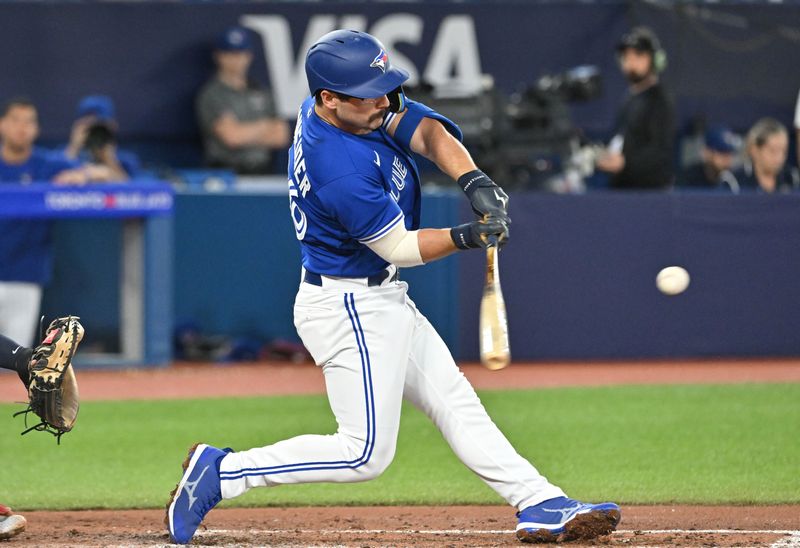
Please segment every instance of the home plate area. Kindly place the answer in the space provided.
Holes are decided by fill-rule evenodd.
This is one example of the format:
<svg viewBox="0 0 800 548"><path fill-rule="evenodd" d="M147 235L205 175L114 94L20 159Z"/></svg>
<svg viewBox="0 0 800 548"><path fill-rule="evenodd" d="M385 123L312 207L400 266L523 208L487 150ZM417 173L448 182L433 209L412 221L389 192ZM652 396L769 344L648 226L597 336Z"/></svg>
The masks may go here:
<svg viewBox="0 0 800 548"><path fill-rule="evenodd" d="M403 506L378 507L220 508L212 511L192 542L192 546L377 547L390 546L419 547L471 547L520 546L513 533L515 521L513 509L503 506L455 506L447 507ZM589 543L573 542L563 544L570 546L647 546L800 547L800 507L788 505L776 506L623 506L623 517L618 531ZM163 525L163 510L93 511L27 512L28 529L9 543L9 548L19 546L168 546L169 539Z"/></svg>

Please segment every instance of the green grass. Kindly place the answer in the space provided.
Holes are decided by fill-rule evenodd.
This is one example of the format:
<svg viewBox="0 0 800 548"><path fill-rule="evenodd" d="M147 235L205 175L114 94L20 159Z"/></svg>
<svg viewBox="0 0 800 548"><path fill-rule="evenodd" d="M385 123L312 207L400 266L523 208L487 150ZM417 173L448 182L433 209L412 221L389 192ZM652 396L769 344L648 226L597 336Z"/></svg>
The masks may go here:
<svg viewBox="0 0 800 548"><path fill-rule="evenodd" d="M800 384L715 386L644 386L486 392L480 394L490 414L522 455L530 459L549 479L577 498L591 500L610 499L624 503L800 503ZM59 447L51 436L35 432L20 438L23 420L10 417L20 406L0 405L0 456L0 500L19 509L128 508L161 506L176 482L187 447L196 440L242 449L261 446L301 433L332 433L336 427L324 396L132 402L88 402L83 405L76 430L64 437ZM404 411L396 459L382 478L362 484L317 484L253 490L226 505L250 506L340 504L499 504L503 501L460 463L427 418L409 406Z"/></svg>

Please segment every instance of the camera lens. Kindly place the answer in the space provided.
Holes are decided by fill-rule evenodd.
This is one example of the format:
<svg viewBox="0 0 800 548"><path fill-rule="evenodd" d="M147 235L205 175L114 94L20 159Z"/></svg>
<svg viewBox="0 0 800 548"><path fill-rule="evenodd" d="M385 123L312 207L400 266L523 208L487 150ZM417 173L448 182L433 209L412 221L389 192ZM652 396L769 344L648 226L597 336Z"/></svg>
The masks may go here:
<svg viewBox="0 0 800 548"><path fill-rule="evenodd" d="M114 133L110 127L106 124L100 123L96 123L89 127L85 143L85 147L90 150L94 150L102 148L111 143L115 143L115 138Z"/></svg>

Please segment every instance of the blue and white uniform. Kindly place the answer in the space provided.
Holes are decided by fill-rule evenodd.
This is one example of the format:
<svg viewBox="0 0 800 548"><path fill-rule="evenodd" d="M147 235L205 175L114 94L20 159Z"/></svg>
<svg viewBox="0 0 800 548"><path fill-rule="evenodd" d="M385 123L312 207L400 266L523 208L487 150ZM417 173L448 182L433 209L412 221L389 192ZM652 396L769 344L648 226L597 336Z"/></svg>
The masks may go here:
<svg viewBox="0 0 800 548"><path fill-rule="evenodd" d="M460 459L510 504L521 509L564 494L514 450L486 413L475 392L456 365L446 345L407 295L407 284L395 278L396 269L367 247L402 222L409 231L419 228L421 195L418 171L410 151L410 139L423 117L435 118L459 139L462 133L454 123L421 104L410 102L392 137L386 130L394 115L390 114L381 128L364 135L354 135L328 124L316 114L312 97L301 106L289 162L290 215L302 250L302 277L293 315L298 332L325 377L329 401L339 427L334 435L304 435L261 448L227 454L219 463L222 498L235 498L252 487L314 482L354 482L375 478L393 461L403 398L409 400L431 418Z"/></svg>
<svg viewBox="0 0 800 548"><path fill-rule="evenodd" d="M53 255L50 221L13 219L0 221L0 332L22 345L32 346L37 329L42 289L50 280L52 275ZM76 162L65 159L58 153L34 146L29 159L19 164L9 164L0 159L0 184L24 184L49 181L60 172L78 166Z"/></svg>
<svg viewBox="0 0 800 548"><path fill-rule="evenodd" d="M290 155L290 196L292 217L301 246L303 267L312 273L343 277L365 277L376 274L390 265L364 245L379 239L399 223L403 223L408 230L418 230L420 213L420 187L417 167L410 152L410 138L424 115L436 118L460 139L462 133L452 121L413 101L392 138L383 128L362 136L345 132L323 121L314 111L314 98L309 98L302 106L296 127L294 143ZM388 127L395 115L391 113L384 122L384 127Z"/></svg>

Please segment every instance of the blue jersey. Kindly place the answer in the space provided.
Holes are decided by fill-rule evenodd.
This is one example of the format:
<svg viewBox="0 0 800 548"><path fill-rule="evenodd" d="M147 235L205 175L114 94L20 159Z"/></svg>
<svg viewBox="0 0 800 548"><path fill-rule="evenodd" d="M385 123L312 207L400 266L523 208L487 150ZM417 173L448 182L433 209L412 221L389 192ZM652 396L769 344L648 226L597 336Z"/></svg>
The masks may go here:
<svg viewBox="0 0 800 548"><path fill-rule="evenodd" d="M0 182L26 183L51 181L59 172L72 168L77 167L78 163L65 158L62 153L48 150L38 147L34 147L28 160L20 164L9 164L0 159Z"/></svg>
<svg viewBox="0 0 800 548"><path fill-rule="evenodd" d="M382 127L365 135L354 135L328 124L314 112L314 97L308 97L300 108L289 158L289 176L290 212L302 253L302 264L306 270L319 274L344 277L366 277L377 273L388 266L387 262L369 249L366 244L379 239L402 221L408 230L418 230L420 217L420 178L410 147L411 137L422 119L427 116L439 120L453 134L461 140L461 132L454 123L422 104L411 101L392 138L385 129L395 117L394 113L387 116Z"/></svg>
<svg viewBox="0 0 800 548"><path fill-rule="evenodd" d="M52 256L50 228L50 222L38 220L11 219L0 221L0 281L18 281L44 284L48 282L51 276L52 264ZM60 171L75 167L77 164L66 159L58 153L52 152L36 147L28 160L20 164L8 164L0 159L0 184L40 182L52 180Z"/></svg>

